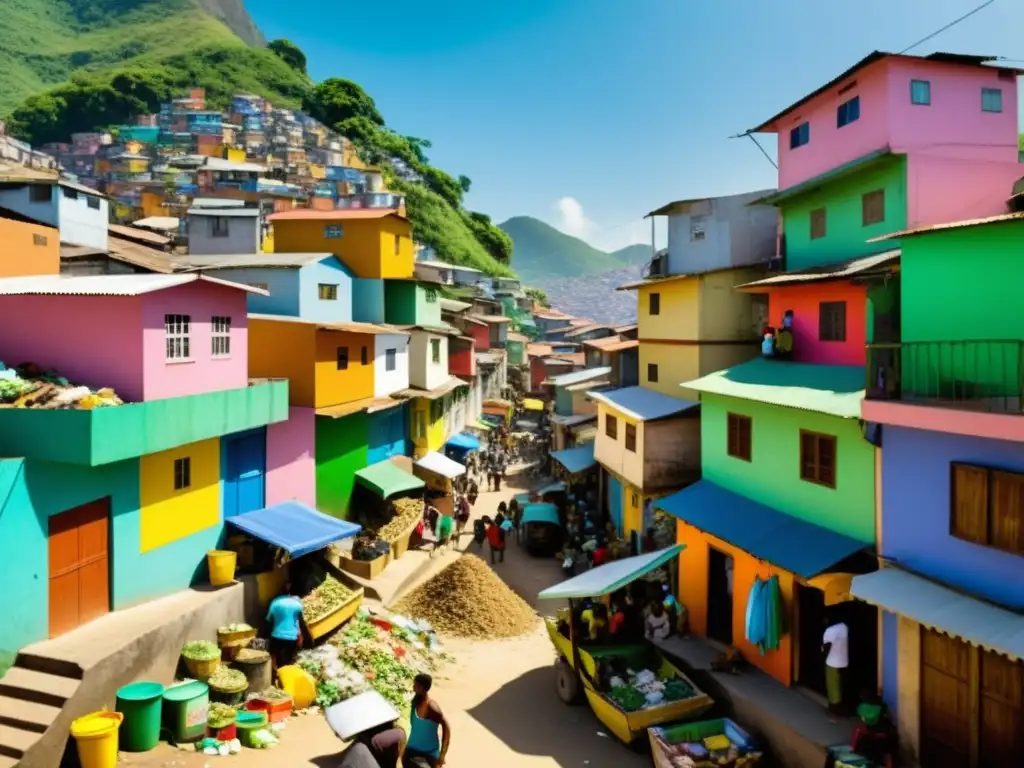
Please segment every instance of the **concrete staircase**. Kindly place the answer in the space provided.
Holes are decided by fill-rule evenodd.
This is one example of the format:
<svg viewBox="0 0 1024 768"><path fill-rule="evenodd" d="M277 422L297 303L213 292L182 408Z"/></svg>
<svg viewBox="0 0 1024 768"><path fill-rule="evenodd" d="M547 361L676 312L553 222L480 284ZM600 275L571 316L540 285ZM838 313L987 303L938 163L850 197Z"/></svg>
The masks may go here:
<svg viewBox="0 0 1024 768"><path fill-rule="evenodd" d="M38 742L59 717L64 706L75 694L82 682L83 670L78 664L28 653L20 653L14 664L0 680L0 768L17 765L31 748Z"/></svg>

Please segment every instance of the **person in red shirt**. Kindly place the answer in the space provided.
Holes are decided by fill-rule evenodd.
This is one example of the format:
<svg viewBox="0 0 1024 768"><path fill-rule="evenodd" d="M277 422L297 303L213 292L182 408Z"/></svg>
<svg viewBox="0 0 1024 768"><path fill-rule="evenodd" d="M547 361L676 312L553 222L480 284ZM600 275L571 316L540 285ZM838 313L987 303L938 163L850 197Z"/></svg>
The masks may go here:
<svg viewBox="0 0 1024 768"><path fill-rule="evenodd" d="M592 554L592 565L595 567L605 564L609 558L609 551L606 543L603 538L598 538L596 546Z"/></svg>
<svg viewBox="0 0 1024 768"><path fill-rule="evenodd" d="M503 563L504 562L505 540L505 534L497 520L489 525L486 533L490 548L490 556L491 564L495 563L496 559Z"/></svg>
<svg viewBox="0 0 1024 768"><path fill-rule="evenodd" d="M625 622L624 604L625 600L624 594L620 592L612 597L608 628L609 634L613 637L617 636L621 630Z"/></svg>

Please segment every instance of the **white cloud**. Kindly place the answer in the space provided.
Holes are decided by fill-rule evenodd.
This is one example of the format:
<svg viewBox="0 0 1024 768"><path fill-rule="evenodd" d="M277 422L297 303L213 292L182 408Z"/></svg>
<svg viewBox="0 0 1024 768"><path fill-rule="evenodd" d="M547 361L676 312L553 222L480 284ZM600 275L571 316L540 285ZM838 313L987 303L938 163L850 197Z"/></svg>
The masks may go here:
<svg viewBox="0 0 1024 768"><path fill-rule="evenodd" d="M581 203L575 197L567 196L557 200L553 207L557 214L557 218L554 224L562 232L582 239L596 248L609 252L638 243L649 244L651 240L650 222L638 216L636 219L611 223L607 226L602 226L588 217ZM665 226L659 223L657 236L660 248L665 246Z"/></svg>
<svg viewBox="0 0 1024 768"><path fill-rule="evenodd" d="M561 198L556 202L555 207L559 215L558 228L567 234L584 239L595 229L595 224L586 216L582 205L576 198L566 196Z"/></svg>

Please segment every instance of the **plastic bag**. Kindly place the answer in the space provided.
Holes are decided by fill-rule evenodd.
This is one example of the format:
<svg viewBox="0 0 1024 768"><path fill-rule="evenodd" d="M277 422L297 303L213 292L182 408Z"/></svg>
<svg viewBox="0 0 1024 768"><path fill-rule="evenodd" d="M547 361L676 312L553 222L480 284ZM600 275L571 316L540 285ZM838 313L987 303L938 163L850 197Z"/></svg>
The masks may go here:
<svg viewBox="0 0 1024 768"><path fill-rule="evenodd" d="M653 682L657 679L655 673L649 670L642 670L636 674L636 681L637 685L645 685Z"/></svg>
<svg viewBox="0 0 1024 768"><path fill-rule="evenodd" d="M655 706L661 703L664 699L664 694L660 691L653 691L646 694L645 697L648 706Z"/></svg>

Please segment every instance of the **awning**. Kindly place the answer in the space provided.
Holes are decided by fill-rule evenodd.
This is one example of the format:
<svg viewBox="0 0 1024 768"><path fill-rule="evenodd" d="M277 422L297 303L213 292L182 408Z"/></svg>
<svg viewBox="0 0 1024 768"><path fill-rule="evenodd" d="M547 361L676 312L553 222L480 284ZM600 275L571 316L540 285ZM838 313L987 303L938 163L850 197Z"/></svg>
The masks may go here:
<svg viewBox="0 0 1024 768"><path fill-rule="evenodd" d="M683 549L684 545L674 545L668 548L645 554L613 561L591 569L580 575L555 585L539 593L538 599L576 599L601 596L611 594L676 558Z"/></svg>
<svg viewBox="0 0 1024 768"><path fill-rule="evenodd" d="M466 470L465 466L437 452L431 452L415 462L415 465L435 474L439 475L448 479L453 479L465 474Z"/></svg>
<svg viewBox="0 0 1024 768"><path fill-rule="evenodd" d="M585 471L595 466L597 462L594 455L594 443L589 443L584 445L551 453L551 458L563 467L571 474Z"/></svg>
<svg viewBox="0 0 1024 768"><path fill-rule="evenodd" d="M538 399L532 398L525 398L523 401L523 408L528 411L543 411L545 407L544 402Z"/></svg>
<svg viewBox="0 0 1024 768"><path fill-rule="evenodd" d="M701 480L687 488L656 501L655 507L711 535L726 541L753 556L806 579L816 576L870 545L823 527L806 522L727 490L708 480Z"/></svg>
<svg viewBox="0 0 1024 768"><path fill-rule="evenodd" d="M446 382L430 390L425 390L412 387L392 393L392 397L409 398L419 398L429 400L436 400L460 387L468 387L468 383L456 377L450 377Z"/></svg>
<svg viewBox="0 0 1024 768"><path fill-rule="evenodd" d="M853 579L851 591L852 596L884 610L913 620L927 627L961 639L973 645L1016 659L1024 659L1024 616L957 592L924 578L895 567L884 567L877 572L857 576Z"/></svg>
<svg viewBox="0 0 1024 768"><path fill-rule="evenodd" d="M466 432L462 432L455 435L448 440L447 445L466 451L479 450L481 446L481 441L476 437Z"/></svg>
<svg viewBox="0 0 1024 768"><path fill-rule="evenodd" d="M228 523L253 537L284 550L295 558L317 551L336 541L354 536L361 530L361 526L320 512L297 501L287 501L273 506L241 514L227 519Z"/></svg>
<svg viewBox="0 0 1024 768"><path fill-rule="evenodd" d="M543 487L536 491L536 495L542 496L549 493L565 492L567 489L565 483L561 481L555 481Z"/></svg>
<svg viewBox="0 0 1024 768"><path fill-rule="evenodd" d="M556 505L548 503L533 503L526 506L523 511L520 521L521 524L536 523L543 523L557 525L561 526L561 522Z"/></svg>
<svg viewBox="0 0 1024 768"><path fill-rule="evenodd" d="M397 494L409 492L423 488L425 484L423 480L414 476L389 460L385 460L364 468L355 473L355 480L381 497L385 499Z"/></svg>
<svg viewBox="0 0 1024 768"><path fill-rule="evenodd" d="M491 431L494 425L489 422L481 417L477 421L472 428L478 429L484 431Z"/></svg>

